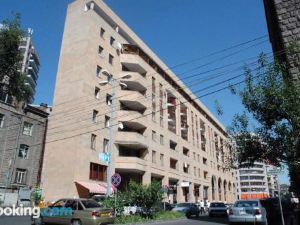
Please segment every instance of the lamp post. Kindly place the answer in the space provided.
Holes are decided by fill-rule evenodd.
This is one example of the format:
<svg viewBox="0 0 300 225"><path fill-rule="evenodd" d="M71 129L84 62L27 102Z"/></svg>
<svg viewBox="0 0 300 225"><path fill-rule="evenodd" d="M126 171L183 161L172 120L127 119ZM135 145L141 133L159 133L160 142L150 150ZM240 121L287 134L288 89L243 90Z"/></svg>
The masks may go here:
<svg viewBox="0 0 300 225"><path fill-rule="evenodd" d="M102 85L110 84L112 87L110 110L110 114L109 133L109 140L108 153L107 151L108 158L107 162L108 166L107 171L107 196L110 196L112 193L112 185L111 181L112 173L112 161L114 137L115 137L114 130L113 125L114 127L115 109L115 96L116 84L119 83L120 85L127 86L126 84L116 80L107 70L105 70L101 72L108 77L108 79L104 81L100 81L99 84L100 85L104 86ZM120 78L126 79L129 79L132 75L126 75Z"/></svg>

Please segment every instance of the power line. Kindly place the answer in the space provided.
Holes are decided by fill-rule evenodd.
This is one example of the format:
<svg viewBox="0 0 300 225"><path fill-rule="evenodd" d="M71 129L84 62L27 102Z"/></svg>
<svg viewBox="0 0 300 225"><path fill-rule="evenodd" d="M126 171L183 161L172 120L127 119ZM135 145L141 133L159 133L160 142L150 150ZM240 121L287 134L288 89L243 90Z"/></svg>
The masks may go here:
<svg viewBox="0 0 300 225"><path fill-rule="evenodd" d="M240 43L224 49L208 54L192 60L187 61L183 63L178 64L163 70L164 71L168 71L172 69L173 68L175 68L192 63L208 57L209 57L225 52L229 50L234 49L241 46L263 39L267 37L267 35L262 35L264 36L257 37L253 39L249 40L245 42ZM79 99L74 99L59 103L55 105L57 106L68 103ZM157 72L149 75L149 76L153 75L158 74ZM208 65L207 62L206 64L201 67ZM198 65L198 67L194 69L196 69L200 68ZM186 71L182 73L186 73L188 71ZM80 98L83 98L87 96L84 96ZM115 80L122 79L120 78L119 78ZM249 48L253 47L255 46L251 46ZM262 41L265 42L268 40L264 40L266 41ZM75 81L79 81L81 80L77 80ZM208 63L211 64L212 62ZM105 88L103 91L106 90ZM263 43L261 42L259 44ZM232 56L231 54L230 56Z"/></svg>
<svg viewBox="0 0 300 225"><path fill-rule="evenodd" d="M204 73L211 72L217 70L237 64L242 62L245 60L251 59L253 58L257 58L256 55L255 57L251 57L247 59L241 60L234 63L228 64L224 66L213 69L200 73L193 74L189 76L180 79L179 77L177 80L174 81L182 81L184 84L183 80L191 78L201 74L206 74ZM73 116L71 115L81 111L85 111L85 108L81 108L75 107L68 110L72 114L65 115L65 111L59 111L55 113L56 114L50 117L52 118L58 116L61 114L64 114L64 117L68 116L66 117ZM97 104L98 105L102 103L105 103L105 101L97 101L95 104L95 97L92 98L92 103L91 105ZM127 96L129 95L122 95L117 97L116 98L116 99ZM150 85L145 88L147 88L151 87L151 85ZM268 53L266 54L272 54L272 52ZM168 84L168 82L163 83L166 84ZM137 78L136 80L132 80L134 81L138 80ZM199 66L196 67L199 68ZM207 65L206 63L205 65Z"/></svg>
<svg viewBox="0 0 300 225"><path fill-rule="evenodd" d="M192 101L195 100L205 97L227 89L231 87L236 86L245 82L247 80L245 79L243 80L238 82L230 85L230 87L228 86L224 87L214 91L204 94L200 96L194 97L196 98L191 99ZM63 138L51 140L52 141L46 141L45 144L47 144L63 140L69 139L74 137L79 136L86 134L91 133L105 129L110 127L102 127L104 128L100 128L93 130L89 131ZM152 112L135 118L128 121L131 121L146 117L152 114ZM186 103L190 102L188 101L184 101L186 102L181 102L173 106L177 106ZM43 142L35 144L34 144L28 147L32 147L43 144ZM254 79L264 74L260 74L253 77ZM169 108L163 108L165 109L160 109L155 112L158 112L162 110L166 110ZM118 126L119 124L118 122L117 124L109 125L112 126ZM6 149L8 150L12 150L17 148L10 148L12 149Z"/></svg>

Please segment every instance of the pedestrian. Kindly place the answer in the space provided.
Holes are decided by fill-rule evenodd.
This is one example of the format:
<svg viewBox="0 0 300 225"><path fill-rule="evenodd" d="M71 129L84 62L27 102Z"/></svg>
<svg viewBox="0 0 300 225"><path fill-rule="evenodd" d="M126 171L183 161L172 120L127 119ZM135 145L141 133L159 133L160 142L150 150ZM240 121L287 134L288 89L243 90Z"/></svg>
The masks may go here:
<svg viewBox="0 0 300 225"><path fill-rule="evenodd" d="M200 202L200 211L201 215L204 214L204 203L202 199Z"/></svg>
<svg viewBox="0 0 300 225"><path fill-rule="evenodd" d="M210 202L211 201L207 200L207 212L209 210L210 206Z"/></svg>

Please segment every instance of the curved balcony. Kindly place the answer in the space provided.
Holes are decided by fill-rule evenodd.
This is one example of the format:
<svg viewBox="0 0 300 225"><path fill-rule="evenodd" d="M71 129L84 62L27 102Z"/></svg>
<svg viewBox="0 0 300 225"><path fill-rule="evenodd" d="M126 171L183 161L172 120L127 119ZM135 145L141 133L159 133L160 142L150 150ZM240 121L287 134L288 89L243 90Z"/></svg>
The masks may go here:
<svg viewBox="0 0 300 225"><path fill-rule="evenodd" d="M121 53L120 58L121 63L131 71L137 72L141 74L143 74L147 72L146 67L145 68L146 63L139 55L135 54L122 54Z"/></svg>
<svg viewBox="0 0 300 225"><path fill-rule="evenodd" d="M122 110L123 111L118 111L117 114L118 122L122 123L124 127L125 126L130 128L133 130L144 130L148 127L145 124L145 119L142 115L142 114L136 111Z"/></svg>
<svg viewBox="0 0 300 225"><path fill-rule="evenodd" d="M128 71L121 73L121 77L126 77L126 75L130 75L130 78L123 79L123 78L119 81L121 82L125 84L126 84L128 89L141 92L145 92L147 89L147 88L149 85L145 77L140 74L141 73Z"/></svg>
<svg viewBox="0 0 300 225"><path fill-rule="evenodd" d="M146 110L147 107L149 107L149 103L144 95L139 92L136 91L122 90L121 95L119 99L120 103L121 103L127 108L131 110L139 111L143 111Z"/></svg>
<svg viewBox="0 0 300 225"><path fill-rule="evenodd" d="M142 159L135 157L126 157L118 156L115 158L116 168L118 170L119 170L131 172L145 172L146 170L146 161Z"/></svg>
<svg viewBox="0 0 300 225"><path fill-rule="evenodd" d="M129 148L136 149L144 149L148 148L148 146L145 137L141 134L137 132L126 132L118 131L115 138L115 143Z"/></svg>

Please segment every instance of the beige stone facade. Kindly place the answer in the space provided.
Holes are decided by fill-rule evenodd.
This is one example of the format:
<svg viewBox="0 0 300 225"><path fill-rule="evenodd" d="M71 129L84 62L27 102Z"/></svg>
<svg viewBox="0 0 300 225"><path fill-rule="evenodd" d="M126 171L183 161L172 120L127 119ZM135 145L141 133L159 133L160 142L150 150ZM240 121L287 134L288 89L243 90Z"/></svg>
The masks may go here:
<svg viewBox="0 0 300 225"><path fill-rule="evenodd" d="M194 202L201 199L216 200L231 202L235 200L234 178L232 172L225 169L226 158L230 153L226 146L226 130L209 111L178 78L145 44L129 27L100 0L91 1L77 0L70 4L68 8L58 69L52 115L50 119L44 164L42 186L46 200L54 200L61 197L86 196L92 194L92 185L99 184L105 187L107 167L107 163L98 158L100 153L109 150L109 126L113 125L112 171L119 173L122 177L121 189L125 191L130 179L147 184L154 180L160 181L168 190L165 198L171 202ZM106 83L111 75L115 83L115 97L111 101L112 85ZM111 113L112 102L114 107L114 113Z"/></svg>

